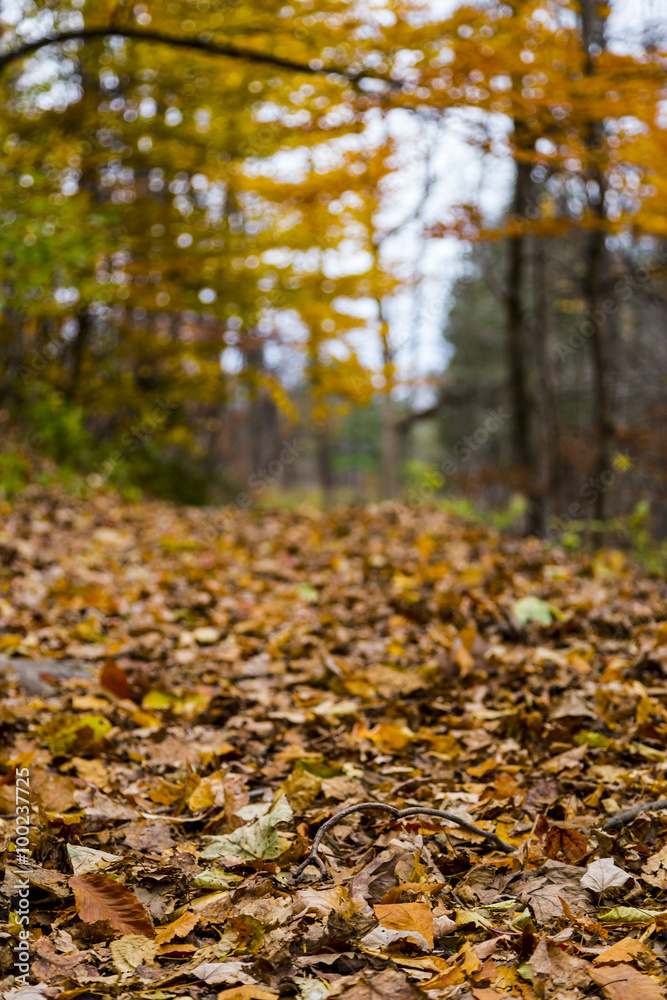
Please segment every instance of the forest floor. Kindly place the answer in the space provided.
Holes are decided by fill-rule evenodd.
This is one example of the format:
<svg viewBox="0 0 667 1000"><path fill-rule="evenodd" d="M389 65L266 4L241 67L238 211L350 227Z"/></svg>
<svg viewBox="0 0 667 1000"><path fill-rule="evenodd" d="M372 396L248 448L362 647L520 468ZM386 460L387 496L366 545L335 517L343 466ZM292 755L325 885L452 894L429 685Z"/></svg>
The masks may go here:
<svg viewBox="0 0 667 1000"><path fill-rule="evenodd" d="M632 568L618 550L578 556L455 521L439 512L393 506L273 513L206 511L149 502L126 505L106 495L80 502L34 488L3 509L0 527L0 729L0 839L5 861L0 931L1 989L24 999L108 997L341 1000L390 1000L607 997L616 1000L663 998L667 965L667 810L646 810L602 829L621 810L667 797L667 597L665 585ZM345 807L369 801L416 811L404 820L377 809L347 814L323 839L324 881L315 866L294 877L320 825ZM479 834L418 809L443 809L510 844L511 854ZM28 945L31 974L21 976Z"/></svg>

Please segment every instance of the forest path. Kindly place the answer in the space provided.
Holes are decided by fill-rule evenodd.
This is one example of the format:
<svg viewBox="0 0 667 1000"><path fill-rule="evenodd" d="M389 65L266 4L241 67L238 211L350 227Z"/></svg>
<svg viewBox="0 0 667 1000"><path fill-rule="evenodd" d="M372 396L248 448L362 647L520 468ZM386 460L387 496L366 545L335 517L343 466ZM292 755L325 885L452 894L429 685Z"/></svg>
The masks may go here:
<svg viewBox="0 0 667 1000"><path fill-rule="evenodd" d="M217 996L233 1000L295 995L305 1000L442 997L660 997L667 964L659 933L667 924L667 813L639 814L620 831L600 832L613 812L666 795L667 603L664 584L641 575L617 550L579 556L455 521L438 512L391 505L319 512L212 512L149 502L127 505L104 495L81 503L55 493L32 491L4 512L0 599L0 714L6 745L0 755L0 833L7 867L1 889L14 915L0 930L0 965L9 970L19 951L22 879L30 881L30 951L34 981L66 991L83 984L96 995ZM314 867L293 879L319 826L339 810L369 800L397 807L448 810L517 847L505 855L483 837L431 815L396 820L378 811L349 814L324 839L325 882ZM29 798L29 849L19 830Z"/></svg>

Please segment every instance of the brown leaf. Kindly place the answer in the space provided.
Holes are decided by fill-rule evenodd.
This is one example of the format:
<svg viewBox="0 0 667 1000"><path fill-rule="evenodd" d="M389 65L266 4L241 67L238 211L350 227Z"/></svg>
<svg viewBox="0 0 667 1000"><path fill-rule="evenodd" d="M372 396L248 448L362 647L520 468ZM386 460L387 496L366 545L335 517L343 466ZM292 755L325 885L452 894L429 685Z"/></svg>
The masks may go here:
<svg viewBox="0 0 667 1000"><path fill-rule="evenodd" d="M588 981L587 963L577 957L569 955L556 945L542 937L530 960L530 965L533 975L533 981L539 996L545 995L540 990L548 982L552 987L560 987L564 990L586 986ZM551 995L558 996L557 992Z"/></svg>
<svg viewBox="0 0 667 1000"><path fill-rule="evenodd" d="M420 991L409 981L404 973L397 970L388 969L376 975L373 975L371 981L366 980L367 973L364 973L364 980L353 984L349 988L333 995L342 1000L423 1000L424 994Z"/></svg>
<svg viewBox="0 0 667 1000"><path fill-rule="evenodd" d="M610 966L592 967L589 971L591 977L596 984L602 987L605 995L610 1000L664 1000L665 996L664 990L654 978L638 971L629 965L625 964Z"/></svg>
<svg viewBox="0 0 667 1000"><path fill-rule="evenodd" d="M426 941L429 947L433 948L433 917L431 909L428 904L418 902L414 903L402 903L386 905L378 904L374 906L375 913L381 925L391 930L406 931L420 934Z"/></svg>
<svg viewBox="0 0 667 1000"><path fill-rule="evenodd" d="M122 699L131 699L131 692L127 676L124 670L118 666L112 658L107 658L100 670L98 679L101 687Z"/></svg>
<svg viewBox="0 0 667 1000"><path fill-rule="evenodd" d="M587 853L588 845L588 836L574 829L552 826L548 832L545 845L545 851L547 858L557 860L560 852L566 861L573 864L580 860Z"/></svg>
<svg viewBox="0 0 667 1000"><path fill-rule="evenodd" d="M145 908L133 893L123 885L111 878L102 875L88 874L70 878L69 884L75 896L77 910L82 920L89 922L108 920L114 928L126 934L142 935L152 939L155 935L155 931Z"/></svg>

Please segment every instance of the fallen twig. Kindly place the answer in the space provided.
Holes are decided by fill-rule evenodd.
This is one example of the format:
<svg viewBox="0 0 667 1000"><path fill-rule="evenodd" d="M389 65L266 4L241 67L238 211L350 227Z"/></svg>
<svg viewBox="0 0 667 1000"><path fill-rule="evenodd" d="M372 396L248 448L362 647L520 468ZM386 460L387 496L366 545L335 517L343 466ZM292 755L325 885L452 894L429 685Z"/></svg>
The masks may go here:
<svg viewBox="0 0 667 1000"><path fill-rule="evenodd" d="M326 878L326 869L323 861L317 854L324 834L342 819L356 812L371 810L376 810L388 812L396 819L418 814L434 816L448 820L459 827L481 836L492 842L496 848L506 853L513 853L515 847L503 841L495 834L477 827L471 822L449 812L432 808L410 807L400 810L388 804L376 802L368 802L351 806L336 813L328 820L320 826L314 838L308 857L294 872L294 877L298 879L308 866L313 865L319 869L322 878Z"/></svg>
<svg viewBox="0 0 667 1000"><path fill-rule="evenodd" d="M628 823L640 813L644 811L651 811L667 809L667 799L663 799L642 804L620 812L611 817L604 825L601 830L606 831L619 829Z"/></svg>

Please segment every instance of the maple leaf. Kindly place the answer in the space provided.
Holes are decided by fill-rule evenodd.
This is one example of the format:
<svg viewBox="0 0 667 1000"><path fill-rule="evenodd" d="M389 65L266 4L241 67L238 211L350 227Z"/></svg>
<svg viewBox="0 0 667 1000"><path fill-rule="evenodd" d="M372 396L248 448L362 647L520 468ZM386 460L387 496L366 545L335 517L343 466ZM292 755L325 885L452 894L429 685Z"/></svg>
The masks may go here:
<svg viewBox="0 0 667 1000"><path fill-rule="evenodd" d="M69 884L74 893L78 913L82 920L89 922L108 920L111 925L125 934L139 935L152 939L155 935L155 931L145 908L132 891L113 879L102 875L88 874L70 877Z"/></svg>
<svg viewBox="0 0 667 1000"><path fill-rule="evenodd" d="M581 880L581 886L597 893L601 893L610 888L620 886L632 877L616 865L611 858L597 859L587 866L586 873Z"/></svg>
<svg viewBox="0 0 667 1000"><path fill-rule="evenodd" d="M588 837L575 829L553 826L548 832L545 844L545 853L548 858L556 859L561 852L566 861L573 864L580 860L586 854L588 843Z"/></svg>
<svg viewBox="0 0 667 1000"><path fill-rule="evenodd" d="M414 933L422 937L426 942L429 948L433 948L433 916L429 904L416 902L414 903L401 903L384 905L376 904L374 909L379 922L382 926L390 930Z"/></svg>

